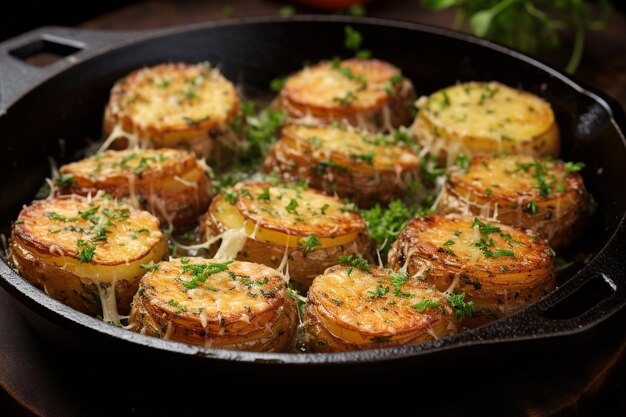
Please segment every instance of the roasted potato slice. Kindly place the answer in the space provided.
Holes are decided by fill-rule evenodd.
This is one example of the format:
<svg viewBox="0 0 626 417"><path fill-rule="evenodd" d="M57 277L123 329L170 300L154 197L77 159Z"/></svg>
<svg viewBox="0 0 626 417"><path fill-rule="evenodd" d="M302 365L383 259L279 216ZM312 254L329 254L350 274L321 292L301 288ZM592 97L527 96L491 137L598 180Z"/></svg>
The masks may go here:
<svg viewBox="0 0 626 417"><path fill-rule="evenodd" d="M219 260L199 258L182 258L159 263L143 277L133 302L129 325L136 332L187 343L227 349L253 351L284 351L291 346L298 321L297 307L293 298L288 293L285 278L277 271L264 265L230 260L223 262Z"/></svg>
<svg viewBox="0 0 626 417"><path fill-rule="evenodd" d="M582 164L564 163L560 161L536 159L531 157L502 155L494 157L475 157L466 168L452 171L440 197L439 210L445 213L473 214L490 218L495 217L502 223L524 229L529 229L542 235L547 238L552 248L558 249L572 243L583 230L589 216L589 199L581 176L577 171L582 168Z"/></svg>
<svg viewBox="0 0 626 417"><path fill-rule="evenodd" d="M533 94L512 88L496 82L472 82L454 85L438 91L427 97L422 97L417 101L418 115L412 127L417 143L427 149L429 154L451 165L460 153L468 156L489 155L501 152L539 157L544 156L558 157L560 149L560 138L559 129L550 104Z"/></svg>
<svg viewBox="0 0 626 417"><path fill-rule="evenodd" d="M341 255L369 255L372 245L364 220L357 214L342 210L343 204L339 199L325 195L318 191L294 185L278 185L262 183L239 183L231 190L215 197L201 225L201 235L206 239L221 237L221 244L217 256L226 258L235 257L240 260L255 262L277 268L283 260L288 260L288 272L297 290L306 291L314 277L323 272L327 267L337 264Z"/></svg>
<svg viewBox="0 0 626 417"><path fill-rule="evenodd" d="M116 148L124 148L131 144L152 148L173 147L187 149L212 162L222 162L226 156L238 147L239 139L230 127L239 110L239 97L235 86L221 74L219 70L206 63L197 64L169 63L140 69L129 74L117 82L112 89L104 117L104 133Z"/></svg>
<svg viewBox="0 0 626 417"><path fill-rule="evenodd" d="M403 133L397 131L397 136L387 135L373 135L363 131L335 126L317 126L291 125L283 129L281 139L272 147L265 161L265 170L277 173L285 180L291 181L299 179L308 182L310 186L355 201L360 207L369 208L377 202L386 204L395 199L402 197L407 187L419 177L419 157L401 140Z"/></svg>
<svg viewBox="0 0 626 417"><path fill-rule="evenodd" d="M184 150L171 149L147 150L106 151L77 162L65 165L60 168L61 177L58 182L61 192L66 194L95 195L97 191L102 190L115 198L124 198L135 207L148 210L162 221L177 226L196 224L199 216L207 211L212 191L211 181L207 167L198 161L194 155Z"/></svg>
<svg viewBox="0 0 626 417"><path fill-rule="evenodd" d="M388 63L372 59L349 59L341 61L322 62L304 69L288 78L275 102L276 107L285 111L290 117L298 119L304 118L325 121L344 121L354 126L372 130L389 130L411 123L411 114L410 107L416 95L412 83L402 75L399 69Z"/></svg>
<svg viewBox="0 0 626 417"><path fill-rule="evenodd" d="M467 301L473 301L476 314L489 318L500 318L528 305L555 288L555 274L554 253L544 239L530 232L472 216L446 215L429 215L413 219L401 233L389 252L389 267L395 270L406 270L409 275L423 278L441 291L465 293Z"/></svg>
<svg viewBox="0 0 626 417"><path fill-rule="evenodd" d="M145 272L144 265L163 260L168 254L166 237L159 229L159 220L148 212L137 210L116 200L92 199L74 195L70 195L47 200L36 201L23 209L13 227L10 243L10 257L20 275L52 297L78 310L91 315L102 314L105 321L119 322L118 312L127 314L141 277Z"/></svg>
<svg viewBox="0 0 626 417"><path fill-rule="evenodd" d="M368 349L417 343L440 338L457 330L456 314L447 301L447 296L417 279L375 266L363 265L359 268L345 265L338 265L330 268L314 279L308 294L304 324L310 349L317 352L332 352Z"/></svg>

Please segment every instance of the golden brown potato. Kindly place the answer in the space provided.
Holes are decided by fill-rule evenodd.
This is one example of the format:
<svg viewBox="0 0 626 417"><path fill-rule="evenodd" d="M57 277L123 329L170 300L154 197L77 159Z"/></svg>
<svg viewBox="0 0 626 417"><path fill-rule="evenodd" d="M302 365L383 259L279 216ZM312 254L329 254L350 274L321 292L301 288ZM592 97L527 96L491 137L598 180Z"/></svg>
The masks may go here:
<svg viewBox="0 0 626 417"><path fill-rule="evenodd" d="M426 283L401 273L397 273L374 266L360 264L359 267L345 265L332 267L316 278L310 288L306 307L304 324L310 349L317 352L333 352L359 350L401 345L414 344L442 337L457 330L457 322L455 313L448 303L446 295L430 287Z"/></svg>
<svg viewBox="0 0 626 417"><path fill-rule="evenodd" d="M211 67L208 63L195 64L169 63L136 70L117 82L112 89L104 117L104 133L117 149L124 148L130 145L152 148L173 147L187 149L212 162L220 162L237 148L239 140L232 130L231 125L239 110L239 98L235 86L220 74L219 69Z"/></svg>
<svg viewBox="0 0 626 417"><path fill-rule="evenodd" d="M589 216L589 203L583 180L578 171L582 165L558 161L535 159L531 157L506 155L497 157L478 157L473 159L466 170L460 169L452 171L440 197L439 208L444 213L474 214L490 218L495 217L502 223L524 229L529 229L542 235L547 238L552 248L561 248L573 242L583 230Z"/></svg>
<svg viewBox="0 0 626 417"><path fill-rule="evenodd" d="M318 191L292 185L275 185L271 183L240 183L231 190L215 197L201 225L201 234L205 239L220 237L221 243L216 257L231 258L264 264L276 268L284 261L288 261L288 273L297 289L306 292L313 278L330 266L337 264L341 255L369 255L372 245L364 220L357 214L342 210L343 204L339 199L325 195Z"/></svg>
<svg viewBox="0 0 626 417"><path fill-rule="evenodd" d="M145 265L165 259L168 253L166 238L159 229L159 220L147 212L138 210L115 200L91 199L75 195L70 195L48 200L36 201L23 209L13 227L10 244L10 254L12 262L21 276L54 298L78 310L91 315L103 314L103 320L119 323L118 311L127 315L141 276L145 273Z"/></svg>
<svg viewBox="0 0 626 417"><path fill-rule="evenodd" d="M291 125L283 129L281 139L272 147L265 161L265 170L278 173L284 180L291 181L299 179L307 182L312 187L355 201L360 207L369 208L377 202L386 204L395 199L402 197L407 187L419 178L419 158L410 148L393 136L389 135L372 135L364 131L328 126L317 126Z"/></svg>
<svg viewBox="0 0 626 417"><path fill-rule="evenodd" d="M530 232L471 216L447 215L430 215L413 219L401 233L389 252L389 268L406 270L410 276L422 277L441 291L466 293L466 301L473 301L477 314L492 318L500 318L528 305L555 288L555 276L554 253L545 240Z"/></svg>
<svg viewBox="0 0 626 417"><path fill-rule="evenodd" d="M412 127L416 141L432 155L451 166L459 154L470 156L485 155L489 156L501 152L539 157L546 156L558 157L560 149L560 136L558 126L550 104L533 94L512 88L496 82L470 82L447 87L427 97L422 97L417 101L418 115Z"/></svg>
<svg viewBox="0 0 626 417"><path fill-rule="evenodd" d="M373 130L391 130L400 126L409 124L411 120L410 108L415 96L414 88L409 80L403 77L399 69L388 63L372 59L349 59L341 61L322 62L304 69L288 78L275 103L276 107L284 111L292 118L302 118L326 121L343 121L358 127Z"/></svg>
<svg viewBox="0 0 626 417"><path fill-rule="evenodd" d="M288 293L285 278L277 271L264 265L245 262L197 258L182 258L160 263L143 277L133 302L129 325L135 331L153 336L187 343L234 350L259 351L284 351L291 346L298 321L297 307L294 300Z"/></svg>
<svg viewBox="0 0 626 417"><path fill-rule="evenodd" d="M210 178L206 168L190 153L183 150L168 149L150 150L105 151L83 160L65 165L60 168L59 186L62 193L66 194L95 195L100 189L116 198L124 198L135 207L148 210L162 221L177 226L185 226L197 223L199 216L205 212L208 207L212 190Z"/></svg>

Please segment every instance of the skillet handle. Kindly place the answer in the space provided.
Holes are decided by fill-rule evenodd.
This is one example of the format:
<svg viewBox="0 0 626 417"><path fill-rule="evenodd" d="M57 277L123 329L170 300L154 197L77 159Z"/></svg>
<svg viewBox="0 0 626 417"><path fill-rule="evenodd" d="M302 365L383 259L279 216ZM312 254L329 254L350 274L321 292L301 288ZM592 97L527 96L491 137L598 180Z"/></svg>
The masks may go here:
<svg viewBox="0 0 626 417"><path fill-rule="evenodd" d="M489 325L474 331L480 338L515 341L521 339L534 339L542 337L572 335L590 330L620 311L626 304L626 240L626 221L623 217L616 233L602 251L582 270L556 290L528 308L497 322L494 326Z"/></svg>
<svg viewBox="0 0 626 417"><path fill-rule="evenodd" d="M140 31L108 31L92 30L58 27L44 27L26 33L0 43L0 115L25 93L46 79L75 64L98 53L104 49L119 45L139 35ZM28 63L28 58L39 53L56 55L62 57L56 61L44 66L38 66Z"/></svg>

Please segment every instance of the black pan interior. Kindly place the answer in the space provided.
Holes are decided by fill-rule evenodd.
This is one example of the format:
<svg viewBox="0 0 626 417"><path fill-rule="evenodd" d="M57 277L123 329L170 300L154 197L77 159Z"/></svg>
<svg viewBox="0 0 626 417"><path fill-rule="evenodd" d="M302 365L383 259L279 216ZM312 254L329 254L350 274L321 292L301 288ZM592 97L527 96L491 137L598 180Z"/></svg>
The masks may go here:
<svg viewBox="0 0 626 417"><path fill-rule="evenodd" d="M131 41L75 65L34 88L13 105L0 119L0 136L3 142L0 157L0 217L1 231L8 236L10 225L24 203L29 203L50 172L49 156L60 164L82 156L87 145L100 139L101 119L110 88L115 81L134 69L167 61L209 62L220 67L224 74L239 85L244 95L250 97L267 94L269 82L274 78L298 70L303 64L337 56L349 57L343 45L345 23L350 23L364 35L364 47L371 50L374 56L397 65L413 82L419 95L426 94L459 81L495 80L533 92L545 98L553 105L562 134L564 160L584 161L586 167L583 172L586 184L597 200L600 210L584 239L586 248L597 253L617 231L626 209L626 196L621 175L626 163L626 147L614 116L624 123L618 106L613 108L604 99L580 86L559 73L532 60L475 39L415 25L363 20L347 21L329 18L299 18L295 20L263 19L240 24L211 25L184 30L176 30L160 35L137 35L144 40ZM496 339L521 333L507 328L511 324L496 322L481 336L473 331L444 343L451 347L488 338ZM439 343L420 348L364 354L370 358L385 359L433 350ZM359 361L359 354L313 359L284 358L276 355L266 358L298 362ZM64 325L79 329L73 322L86 320L61 309ZM172 350L172 343L139 338L141 344ZM225 354L220 358L253 360L264 355ZM612 272L623 275L622 261L611 266ZM101 332L105 325L92 320L88 326ZM572 330L572 322L552 327ZM197 354L196 350L180 347L179 352ZM51 314L40 306L31 306L41 314Z"/></svg>

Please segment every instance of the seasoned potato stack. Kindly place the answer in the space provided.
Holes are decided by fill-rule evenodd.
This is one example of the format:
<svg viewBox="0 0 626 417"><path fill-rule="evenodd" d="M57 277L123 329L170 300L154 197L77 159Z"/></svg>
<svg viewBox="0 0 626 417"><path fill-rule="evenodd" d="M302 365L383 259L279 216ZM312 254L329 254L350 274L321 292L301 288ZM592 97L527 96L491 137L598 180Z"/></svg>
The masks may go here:
<svg viewBox="0 0 626 417"><path fill-rule="evenodd" d="M288 293L284 277L275 270L264 265L230 260L223 262L214 259L192 258L183 258L160 263L143 277L133 302L129 325L135 331L162 338L188 343L235 350L258 351L283 351L290 347L299 319L294 299Z"/></svg>
<svg viewBox="0 0 626 417"><path fill-rule="evenodd" d="M341 255L354 255L369 254L372 245L363 219L358 214L342 210L343 206L339 199L327 196L318 191L292 185L275 185L271 183L240 183L231 190L215 197L201 226L201 235L208 239L217 236L221 237L222 242L217 256L230 257L277 267L284 261L288 261L288 272L296 288L303 291L307 290L313 278L330 266L337 264Z"/></svg>
<svg viewBox="0 0 626 417"><path fill-rule="evenodd" d="M500 318L535 301L555 287L554 253L545 240L531 233L476 217L452 215L429 215L413 219L401 233L389 252L389 267L393 269L406 269L409 275L421 277L441 291L465 292L467 301L473 301L476 312L489 318Z"/></svg>
<svg viewBox="0 0 626 417"><path fill-rule="evenodd" d="M170 63L136 70L117 82L113 87L104 117L104 132L117 148L124 147L124 142L136 142L143 147L174 147L188 149L211 161L221 161L224 157L225 148L237 149L238 140L230 126L239 111L239 98L235 86L207 63L198 64Z"/></svg>
<svg viewBox="0 0 626 417"><path fill-rule="evenodd" d="M319 352L333 352L368 349L400 345L414 344L442 337L457 330L457 323L455 313L448 303L445 295L417 279L374 266L366 265L360 268L344 265L330 268L314 280L308 294L304 324L311 350Z"/></svg>
<svg viewBox="0 0 626 417"><path fill-rule="evenodd" d="M97 191L102 190L114 197L125 198L135 207L147 209L161 220L177 226L196 224L199 216L206 211L210 201L211 181L206 166L202 166L193 154L182 150L167 149L141 150L107 151L77 162L65 165L60 168L59 185L62 193L73 193L83 195L95 195Z"/></svg>
<svg viewBox="0 0 626 417"><path fill-rule="evenodd" d="M270 151L265 161L265 170L278 173L284 180L305 180L310 186L354 201L361 207L371 207L375 202L387 203L402 196L410 183L418 179L419 169L419 157L407 146L393 136L369 134L363 131L327 126L312 127L301 125L292 125L283 129L281 138Z"/></svg>
<svg viewBox="0 0 626 417"><path fill-rule="evenodd" d="M499 152L504 152L534 156L558 156L560 148L560 139L559 130L551 106L542 99L530 93L508 87L496 82L483 83L472 82L455 85L441 90L428 97L421 97L417 103L419 113L412 127L417 142L428 150L431 155L451 165L460 153L470 156L483 155L492 155Z"/></svg>
<svg viewBox="0 0 626 417"><path fill-rule="evenodd" d="M460 169L452 172L441 196L439 207L442 212L449 213L474 214L486 217L496 217L502 223L537 232L547 238L552 248L561 248L572 242L581 233L588 218L589 203L582 177L577 171L583 168L581 164L565 163L561 161L543 160L525 156L501 156L492 158L486 157L474 158L466 170Z"/></svg>
<svg viewBox="0 0 626 417"><path fill-rule="evenodd" d="M103 314L104 321L119 322L117 311L128 313L131 301L137 289L139 280L145 272L144 265L157 262L166 257L168 252L166 238L159 229L159 220L147 212L138 210L114 200L90 199L74 195L47 200L36 201L22 210L13 227L10 244L10 255L15 268L24 278L56 299L78 310L91 315Z"/></svg>
<svg viewBox="0 0 626 417"><path fill-rule="evenodd" d="M351 59L342 61L321 62L314 66L305 68L287 79L283 88L276 100L275 106L285 111L292 118L310 118L326 121L344 121L352 125L372 130L388 130L410 123L411 116L410 107L415 97L414 89L410 81L403 77L399 69L388 63L379 60Z"/></svg>

